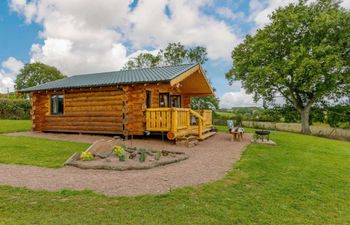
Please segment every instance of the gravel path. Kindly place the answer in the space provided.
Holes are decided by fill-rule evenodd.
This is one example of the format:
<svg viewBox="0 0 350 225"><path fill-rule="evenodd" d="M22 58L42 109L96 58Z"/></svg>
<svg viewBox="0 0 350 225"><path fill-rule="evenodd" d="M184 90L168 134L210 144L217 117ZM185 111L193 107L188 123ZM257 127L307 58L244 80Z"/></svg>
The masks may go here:
<svg viewBox="0 0 350 225"><path fill-rule="evenodd" d="M232 168L232 164L237 161L251 138L250 134L245 134L244 142L230 142L229 134L220 133L202 142L198 146L191 148L187 148L183 146L177 146L168 142L163 142L153 139L128 141L131 146L180 151L184 151L189 155L189 159L177 163L145 170L125 171L85 170L73 167L67 167L55 169L32 166L12 165L0 164L0 184L9 185L19 187L25 187L33 189L54 191L64 189L82 190L87 189L113 196L128 196L135 195L165 193L172 189L179 187L197 185L220 179L225 175L226 171ZM96 140L96 136L82 135L78 135L82 137L84 142L92 142ZM59 139L68 140L72 140L72 135L63 134L59 134ZM54 138L54 134L39 134L43 138Z"/></svg>

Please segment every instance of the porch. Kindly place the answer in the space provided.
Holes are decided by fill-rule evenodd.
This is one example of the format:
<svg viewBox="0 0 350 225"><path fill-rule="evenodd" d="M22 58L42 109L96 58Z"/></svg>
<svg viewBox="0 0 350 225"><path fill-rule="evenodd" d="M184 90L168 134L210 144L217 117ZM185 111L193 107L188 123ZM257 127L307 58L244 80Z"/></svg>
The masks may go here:
<svg viewBox="0 0 350 225"><path fill-rule="evenodd" d="M173 140L177 138L189 135L193 135L197 136L199 140L203 140L215 134L215 132L211 132L213 126L212 123L212 110L193 110L189 108L177 108L173 107L171 108L148 108L146 111L146 131L155 132L167 132L167 137L169 140Z"/></svg>

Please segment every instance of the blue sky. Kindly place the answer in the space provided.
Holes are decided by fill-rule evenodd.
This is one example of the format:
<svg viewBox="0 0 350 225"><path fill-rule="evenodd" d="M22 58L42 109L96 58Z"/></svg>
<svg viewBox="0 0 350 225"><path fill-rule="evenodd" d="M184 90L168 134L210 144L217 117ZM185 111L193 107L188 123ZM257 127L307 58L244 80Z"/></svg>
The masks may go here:
<svg viewBox="0 0 350 225"><path fill-rule="evenodd" d="M230 56L231 50L242 41L246 34L252 33L269 22L268 15L279 6L284 6L297 0L228 0L224 1L204 0L151 0L145 1L106 0L102 1L84 0L2 0L0 6L0 92L5 92L13 89L13 82L19 70L26 63L39 61L56 67L68 75L115 70L120 69L129 58L146 51L155 52L170 42L180 42L187 46L203 46L207 48L209 60L204 66L210 79L217 91L217 95L221 100L221 107L243 106L255 105L250 95L247 95L238 82L230 86L224 76L232 64ZM350 0L345 0L344 7L350 7Z"/></svg>

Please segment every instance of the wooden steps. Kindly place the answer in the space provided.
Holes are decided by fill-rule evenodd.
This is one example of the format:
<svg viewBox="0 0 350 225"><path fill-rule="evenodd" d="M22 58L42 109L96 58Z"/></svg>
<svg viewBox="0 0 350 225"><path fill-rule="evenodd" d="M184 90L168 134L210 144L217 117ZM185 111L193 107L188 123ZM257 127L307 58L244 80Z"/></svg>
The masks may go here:
<svg viewBox="0 0 350 225"><path fill-rule="evenodd" d="M201 139L198 140L202 140L201 141L206 139L216 134L216 132L208 132L203 134Z"/></svg>
<svg viewBox="0 0 350 225"><path fill-rule="evenodd" d="M184 145L189 148L192 147L193 147L199 144L197 136L185 136L183 137L179 137L175 139L175 144L178 145Z"/></svg>

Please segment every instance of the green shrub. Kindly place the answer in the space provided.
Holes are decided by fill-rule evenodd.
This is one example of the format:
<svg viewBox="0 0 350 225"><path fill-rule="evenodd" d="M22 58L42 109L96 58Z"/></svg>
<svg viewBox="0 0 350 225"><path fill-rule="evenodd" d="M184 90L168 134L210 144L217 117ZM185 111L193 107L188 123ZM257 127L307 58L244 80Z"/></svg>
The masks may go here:
<svg viewBox="0 0 350 225"><path fill-rule="evenodd" d="M140 162L144 162L146 159L146 152L145 151L141 151L139 156L139 160Z"/></svg>
<svg viewBox="0 0 350 225"><path fill-rule="evenodd" d="M80 158L84 161L90 161L94 159L94 157L92 153L91 152L87 152L85 151L81 153Z"/></svg>
<svg viewBox="0 0 350 225"><path fill-rule="evenodd" d="M17 120L22 119L30 119L31 104L29 100L25 99L8 99L0 98L0 119L13 119Z"/></svg>
<svg viewBox="0 0 350 225"><path fill-rule="evenodd" d="M117 156L119 159L119 161L125 161L125 151L123 147L121 146L115 146L115 150L114 151Z"/></svg>

